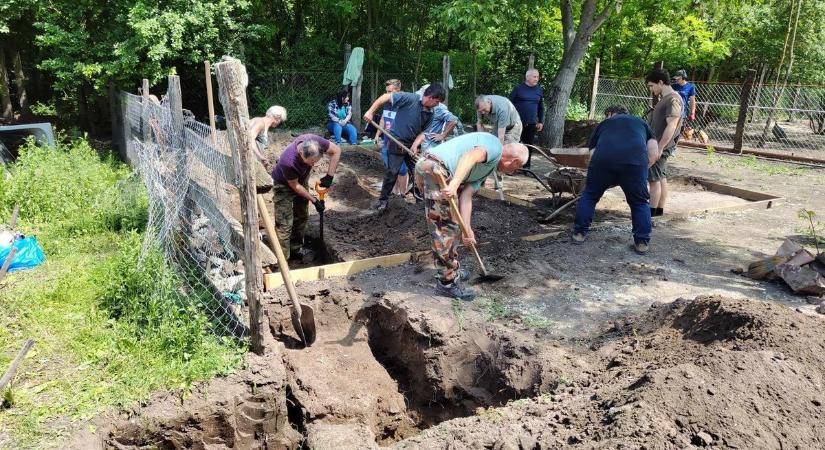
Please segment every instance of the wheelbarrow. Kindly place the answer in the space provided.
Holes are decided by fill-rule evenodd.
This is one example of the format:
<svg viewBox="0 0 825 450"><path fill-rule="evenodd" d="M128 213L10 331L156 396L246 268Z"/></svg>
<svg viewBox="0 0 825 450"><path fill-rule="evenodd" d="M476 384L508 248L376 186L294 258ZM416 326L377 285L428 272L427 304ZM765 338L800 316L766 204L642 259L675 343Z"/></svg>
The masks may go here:
<svg viewBox="0 0 825 450"><path fill-rule="evenodd" d="M589 148L553 148L546 151L536 146L529 146L544 156L555 166L553 170L545 174L543 179L530 170L521 169L522 172L534 178L546 189L551 193L554 210L551 214L539 220L541 222L548 222L571 205L576 203L585 185L586 174L585 170L589 163L591 154ZM563 205L559 207L561 196L566 193L572 193L574 198Z"/></svg>

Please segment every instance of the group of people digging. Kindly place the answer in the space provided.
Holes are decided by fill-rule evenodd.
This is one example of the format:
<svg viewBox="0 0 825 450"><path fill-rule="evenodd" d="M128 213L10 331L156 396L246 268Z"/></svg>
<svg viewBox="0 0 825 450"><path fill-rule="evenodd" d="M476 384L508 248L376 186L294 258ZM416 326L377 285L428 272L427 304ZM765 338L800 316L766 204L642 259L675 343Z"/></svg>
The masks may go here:
<svg viewBox="0 0 825 450"><path fill-rule="evenodd" d="M398 179L413 173L418 201L424 201L425 218L432 240L432 253L437 271L436 293L458 299L473 300L475 293L461 285L468 275L460 266L457 256L457 245L475 245L476 241L471 225L473 197L490 175L496 172L511 174L529 163L531 153L525 144L525 128L516 105L507 97L483 94L474 100L477 114L476 131L452 137L458 120L442 103L446 93L440 84L431 84L418 93L402 92L398 80L387 80L385 93L376 99L363 116L369 124L381 109L382 154L386 168L380 195L375 207L379 211L386 209L391 192L405 194L408 190L406 179L399 186ZM666 163L675 146L684 109L681 97L672 89L668 73L659 69L648 74L646 82L652 94L661 96L647 123L620 106L611 106L605 112L607 117L595 130L589 144L593 152L584 190L577 208L573 239L577 244L584 241L598 201L609 187L620 185L631 208L635 251L642 253L647 251L652 225L651 216L660 212L651 200L651 193L658 199L666 198ZM323 209L323 205L308 189L308 179L312 166L327 154L330 159L327 174L318 181L323 188L331 186L341 153L339 145L315 134L302 134L284 150L273 170L276 231L286 255L301 256L309 203ZM523 90L518 85L510 96L524 109L527 104L529 136L540 130L543 111L540 92L535 96L539 73L527 71ZM335 100L328 105L330 132L338 143L352 110L338 108ZM287 118L285 111L266 125L251 127L254 139ZM488 118L492 125L491 132L483 132L483 118ZM452 215L451 202L457 200L459 218ZM462 234L460 219L467 225Z"/></svg>

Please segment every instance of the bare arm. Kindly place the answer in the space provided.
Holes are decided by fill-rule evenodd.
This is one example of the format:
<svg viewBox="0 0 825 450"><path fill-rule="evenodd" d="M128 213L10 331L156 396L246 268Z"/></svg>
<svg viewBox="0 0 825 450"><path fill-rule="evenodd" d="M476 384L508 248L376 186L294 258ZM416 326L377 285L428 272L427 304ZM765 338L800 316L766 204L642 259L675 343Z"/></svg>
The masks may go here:
<svg viewBox="0 0 825 450"><path fill-rule="evenodd" d="M327 153L330 159L327 174L331 176L335 174L342 152L340 147L336 144L331 142L329 147L326 153Z"/></svg>
<svg viewBox="0 0 825 450"><path fill-rule="evenodd" d="M378 109L381 108L387 103L391 101L391 93L385 93L376 99L364 115L363 118L368 121L372 121L373 116Z"/></svg>
<svg viewBox="0 0 825 450"><path fill-rule="evenodd" d="M457 195L458 189L473 168L478 163L486 162L487 154L484 148L479 146L464 154L460 159L457 167L448 186L442 193L447 197L453 197Z"/></svg>
<svg viewBox="0 0 825 450"><path fill-rule="evenodd" d="M377 142L381 133L384 128L385 124L383 114L381 118L380 118L378 130L376 130L376 131L374 139Z"/></svg>
<svg viewBox="0 0 825 450"><path fill-rule="evenodd" d="M439 137L438 135L437 137L439 142L443 141L450 135L457 124L457 121L453 121L447 123L444 130Z"/></svg>
<svg viewBox="0 0 825 450"><path fill-rule="evenodd" d="M414 154L418 154L421 143L423 142L425 138L425 134L424 133L420 133L416 138L410 148L411 150Z"/></svg>
<svg viewBox="0 0 825 450"><path fill-rule="evenodd" d="M506 133L506 128L498 128L497 131L497 135L503 146L504 142L504 138Z"/></svg>
<svg viewBox="0 0 825 450"><path fill-rule="evenodd" d="M659 159L660 155L658 148L658 142L654 139L649 139L647 142L647 153L649 161L648 167L650 167Z"/></svg>
<svg viewBox="0 0 825 450"><path fill-rule="evenodd" d="M472 187L468 185L463 188L459 195L458 207L462 218L470 235L463 236L462 242L467 245L476 243L474 233L471 226L472 206L472 198L475 192Z"/></svg>
<svg viewBox="0 0 825 450"><path fill-rule="evenodd" d="M677 116L672 117L667 117L666 120L667 124L665 129L659 141L658 146L658 151L660 155L666 147L672 142L676 132L680 118Z"/></svg>
<svg viewBox="0 0 825 450"><path fill-rule="evenodd" d="M690 96L689 99L689 111L690 117L694 117L695 119L696 103L696 97L694 96Z"/></svg>
<svg viewBox="0 0 825 450"><path fill-rule="evenodd" d="M252 145L253 152L258 159L263 162L266 158L255 143L257 137L263 130L264 125L262 120L260 120L256 119L251 120L248 129L248 136L251 147Z"/></svg>
<svg viewBox="0 0 825 450"><path fill-rule="evenodd" d="M314 204L316 200L304 187L303 185L299 183L297 177L296 179L286 180L289 186L296 194Z"/></svg>

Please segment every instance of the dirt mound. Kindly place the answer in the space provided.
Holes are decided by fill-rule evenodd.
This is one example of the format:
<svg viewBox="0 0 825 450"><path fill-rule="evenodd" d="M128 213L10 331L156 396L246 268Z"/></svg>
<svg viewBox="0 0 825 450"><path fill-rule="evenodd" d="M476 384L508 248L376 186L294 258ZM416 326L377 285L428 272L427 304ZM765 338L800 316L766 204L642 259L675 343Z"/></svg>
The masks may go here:
<svg viewBox="0 0 825 450"><path fill-rule="evenodd" d="M171 393L157 394L147 402L146 406L135 411L126 419L115 424L99 446L103 448L131 449L150 448L296 448L302 440L301 434L289 423L290 407L288 400L284 366L279 359L249 355L248 368L225 378L218 378L197 388L183 402L179 395ZM92 448L87 441L82 448Z"/></svg>
<svg viewBox="0 0 825 450"><path fill-rule="evenodd" d="M602 364L588 386L574 381L535 399L512 403L506 407L487 410L474 417L448 421L397 444L395 448L555 448L559 446L593 448L689 448L699 446L738 448L822 448L825 440L818 430L825 415L823 389L825 378L825 339L822 334L823 321L771 303L701 296L695 300L680 300L668 306L654 305L649 314L616 328L597 349Z"/></svg>

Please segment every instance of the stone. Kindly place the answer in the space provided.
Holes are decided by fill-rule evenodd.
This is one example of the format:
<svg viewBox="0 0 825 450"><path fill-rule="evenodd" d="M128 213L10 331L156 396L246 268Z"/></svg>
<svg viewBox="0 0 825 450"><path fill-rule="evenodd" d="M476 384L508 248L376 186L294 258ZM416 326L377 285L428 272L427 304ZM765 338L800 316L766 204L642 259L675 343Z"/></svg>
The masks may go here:
<svg viewBox="0 0 825 450"><path fill-rule="evenodd" d="M795 293L800 294L822 295L825 294L825 278L817 272L807 267L800 267L784 264L780 264L774 270L788 285Z"/></svg>
<svg viewBox="0 0 825 450"><path fill-rule="evenodd" d="M825 314L825 301L824 301L816 308L816 312L820 314Z"/></svg>
<svg viewBox="0 0 825 450"><path fill-rule="evenodd" d="M707 446L713 444L713 437L706 432L700 431L693 436L691 440L691 444L698 446Z"/></svg>

